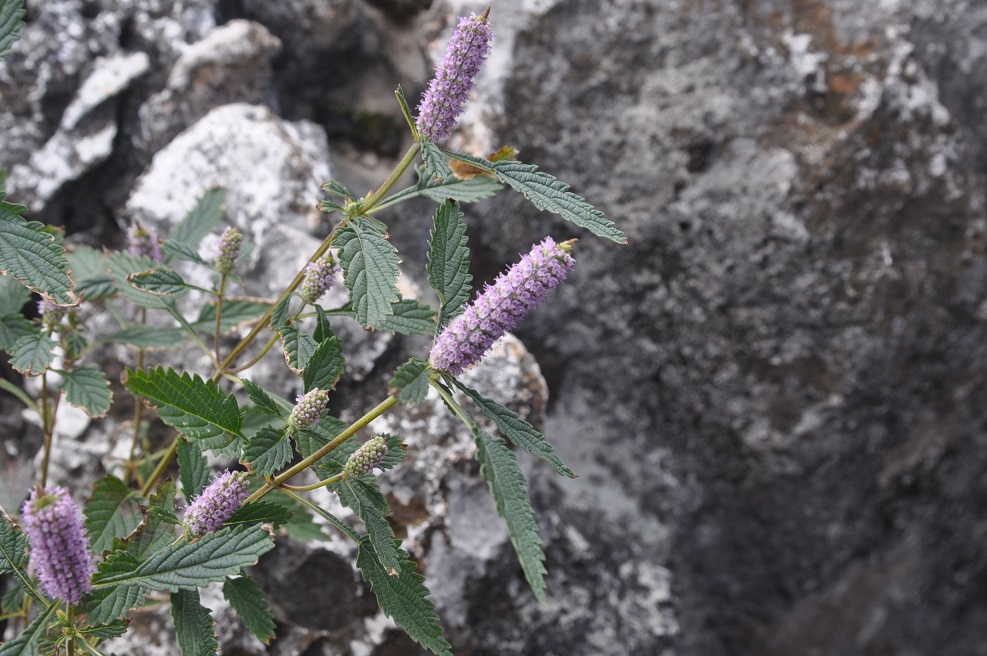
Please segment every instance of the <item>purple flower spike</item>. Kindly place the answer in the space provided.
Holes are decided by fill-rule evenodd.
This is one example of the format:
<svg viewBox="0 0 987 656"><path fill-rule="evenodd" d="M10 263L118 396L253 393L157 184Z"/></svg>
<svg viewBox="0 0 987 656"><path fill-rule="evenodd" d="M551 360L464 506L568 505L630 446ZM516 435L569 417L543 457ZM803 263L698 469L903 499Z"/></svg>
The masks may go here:
<svg viewBox="0 0 987 656"><path fill-rule="evenodd" d="M436 69L435 74L418 107L417 128L422 137L431 141L441 141L447 138L463 110L481 67L490 50L489 42L494 35L487 21L489 7L479 18L474 14L461 18L458 26L448 44L445 54Z"/></svg>
<svg viewBox="0 0 987 656"><path fill-rule="evenodd" d="M51 597L63 599L73 605L79 604L86 593L91 589L90 578L95 570L94 562L89 553L89 541L86 535L80 509L64 487L56 487L51 489L35 490L21 508L30 550L30 570L37 576L44 591Z"/></svg>
<svg viewBox="0 0 987 656"><path fill-rule="evenodd" d="M303 395L297 395L296 404L289 416L287 423L290 428L296 431L317 425L320 417L328 405L328 391L316 388Z"/></svg>
<svg viewBox="0 0 987 656"><path fill-rule="evenodd" d="M342 270L331 253L327 253L317 260L306 265L304 278L299 290L299 294L306 303L313 304L327 291L334 285L334 276Z"/></svg>
<svg viewBox="0 0 987 656"><path fill-rule="evenodd" d="M234 472L226 471L215 479L203 491L187 508L184 521L184 533L189 539L199 538L216 531L233 515L249 495L249 485L246 472Z"/></svg>
<svg viewBox="0 0 987 656"><path fill-rule="evenodd" d="M239 256L243 237L242 233L235 227L229 227L224 230L220 237L217 248L217 255L215 261L215 268L221 274L228 274L232 272Z"/></svg>
<svg viewBox="0 0 987 656"><path fill-rule="evenodd" d="M159 245L157 233L153 228L145 227L138 223L134 223L128 231L128 249L130 253L135 256L145 256L157 262L163 261L163 255Z"/></svg>
<svg viewBox="0 0 987 656"><path fill-rule="evenodd" d="M343 470L343 478L353 478L370 473L382 463L388 451L384 438L380 436L375 436L358 448L349 458Z"/></svg>
<svg viewBox="0 0 987 656"><path fill-rule="evenodd" d="M551 237L547 237L512 267L498 276L493 285L488 286L462 314L449 323L433 344L430 354L430 363L433 368L457 376L470 366L478 362L495 341L518 324L527 312L538 306L550 290L562 283L575 262L570 254L576 239L557 245Z"/></svg>

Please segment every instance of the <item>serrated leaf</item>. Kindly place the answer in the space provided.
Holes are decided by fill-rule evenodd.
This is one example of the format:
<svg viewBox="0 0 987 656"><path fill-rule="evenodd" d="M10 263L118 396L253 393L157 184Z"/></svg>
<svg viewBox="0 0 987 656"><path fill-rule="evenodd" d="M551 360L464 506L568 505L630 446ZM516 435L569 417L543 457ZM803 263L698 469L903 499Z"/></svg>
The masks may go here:
<svg viewBox="0 0 987 656"><path fill-rule="evenodd" d="M446 155L442 150L432 142L427 140L421 140L421 153L425 171L427 175L436 180L443 180L451 175L451 171L449 167Z"/></svg>
<svg viewBox="0 0 987 656"><path fill-rule="evenodd" d="M308 360L303 373L303 382L305 393L315 388L327 390L334 389L337 381L343 374L345 369L343 355L339 339L334 336L319 344L315 351Z"/></svg>
<svg viewBox="0 0 987 656"><path fill-rule="evenodd" d="M148 559L133 567L133 562L125 563L128 567L104 567L109 559L103 561L93 579L93 591L100 591L115 587L140 586L153 590L173 592L179 589L201 587L239 573L240 569L256 564L258 557L272 548L275 544L269 534L259 526L241 526L223 529L207 535L195 542L176 544L154 554Z"/></svg>
<svg viewBox="0 0 987 656"><path fill-rule="evenodd" d="M341 183L335 180L329 180L321 186L322 190L335 195L345 200L350 200L354 198L350 191Z"/></svg>
<svg viewBox="0 0 987 656"><path fill-rule="evenodd" d="M290 317L290 308L291 296L285 296L275 307L270 318L270 325L274 331L278 331L282 328L287 325L288 318Z"/></svg>
<svg viewBox="0 0 987 656"><path fill-rule="evenodd" d="M359 547L357 564L365 581L369 582L381 608L387 616L393 619L416 642L438 656L452 656L450 644L442 637L442 632L434 606L428 597L430 593L424 584L424 579L416 570L416 565L404 550L398 549L400 560L398 570L399 576L391 576L379 560L368 539L363 539Z"/></svg>
<svg viewBox="0 0 987 656"><path fill-rule="evenodd" d="M316 326L312 336L315 341L320 344L325 341L335 336L330 324L329 318L324 308L319 305L315 305L314 308L316 312Z"/></svg>
<svg viewBox="0 0 987 656"><path fill-rule="evenodd" d="M373 477L369 475L353 479L345 479L333 488L339 492L341 502L355 511L363 521L371 544L374 549L378 561L390 576L399 576L401 559L393 532L385 517L390 512L387 502Z"/></svg>
<svg viewBox="0 0 987 656"><path fill-rule="evenodd" d="M184 589L170 594L171 611L179 647L182 656L213 656L218 652L219 646L214 627L214 622L208 609L201 605L198 589Z"/></svg>
<svg viewBox="0 0 987 656"><path fill-rule="evenodd" d="M248 465L252 473L262 475L270 475L285 465L292 458L292 449L289 437L290 431L283 429L279 430L267 427L262 429L248 441L243 454L243 462Z"/></svg>
<svg viewBox="0 0 987 656"><path fill-rule="evenodd" d="M251 578L245 576L236 578L227 578L223 585L223 595L248 629L260 640L266 644L275 636L275 622L270 608L259 585Z"/></svg>
<svg viewBox="0 0 987 656"><path fill-rule="evenodd" d="M193 249L197 248L202 239L218 225L223 216L223 207L227 194L227 189L220 187L215 187L205 192L198 200L196 205L174 228L169 235L169 240L183 244Z"/></svg>
<svg viewBox="0 0 987 656"><path fill-rule="evenodd" d="M105 624L124 617L129 609L142 605L149 589L145 586L136 583L132 585L125 584L115 585L91 591L84 601L81 610L88 615L88 621L93 624ZM99 564L96 575L123 577L134 575L141 563L138 557L126 551L119 550L110 552Z"/></svg>
<svg viewBox="0 0 987 656"><path fill-rule="evenodd" d="M26 535L15 527L5 513L0 512L0 574L14 574L19 570L23 570L26 562L27 542ZM25 574L24 580L30 581L30 577Z"/></svg>
<svg viewBox="0 0 987 656"><path fill-rule="evenodd" d="M297 541L324 540L326 536L321 525L315 522L310 508L293 498L276 489L269 494L269 498L275 498L278 504L287 508L291 517L285 526L285 530L289 537Z"/></svg>
<svg viewBox="0 0 987 656"><path fill-rule="evenodd" d="M397 394L399 401L409 405L415 405L421 402L426 397L429 385L430 369L428 363L415 358L411 358L397 369L389 382L390 394Z"/></svg>
<svg viewBox="0 0 987 656"><path fill-rule="evenodd" d="M88 638L92 638L102 640L106 640L124 635L129 627L129 621L121 620L111 624L96 626L88 626L80 629L76 629L78 633Z"/></svg>
<svg viewBox="0 0 987 656"><path fill-rule="evenodd" d="M71 268L72 276L76 283L74 290L78 296L91 300L110 297L118 291L108 273L103 251L84 245L74 245L67 253Z"/></svg>
<svg viewBox="0 0 987 656"><path fill-rule="evenodd" d="M11 582L0 601L0 613L7 614L13 613L19 610L22 606L26 597L25 588L20 584L16 582Z"/></svg>
<svg viewBox="0 0 987 656"><path fill-rule="evenodd" d="M503 189L503 185L493 178L486 176L480 176L468 179L461 179L451 176L440 182L420 188L417 193L439 203L449 200L465 203L471 203L493 197L496 193Z"/></svg>
<svg viewBox="0 0 987 656"><path fill-rule="evenodd" d="M316 351L318 346L314 339L294 326L286 326L281 329L282 345L286 361L290 369L296 373L301 373L305 365Z"/></svg>
<svg viewBox="0 0 987 656"><path fill-rule="evenodd" d="M137 495L133 492L119 478L109 475L96 482L91 495L84 509L86 531L93 551L98 554L113 547L114 538L124 538L139 526L143 518Z"/></svg>
<svg viewBox="0 0 987 656"><path fill-rule="evenodd" d="M466 226L461 209L456 203L446 201L434 213L427 267L428 282L437 293L441 305L438 322L440 326L444 326L460 312L470 295L472 277L469 272L469 251L467 247Z"/></svg>
<svg viewBox="0 0 987 656"><path fill-rule="evenodd" d="M157 295L180 297L187 293L190 287L177 272L163 267L159 267L150 270L131 274L127 278L127 282L133 287L146 292Z"/></svg>
<svg viewBox="0 0 987 656"><path fill-rule="evenodd" d="M112 405L113 396L109 382L101 370L90 366L80 366L72 370L59 372L63 378L60 388L66 392L66 397L69 403L84 410L89 417L97 418L105 416Z"/></svg>
<svg viewBox="0 0 987 656"><path fill-rule="evenodd" d="M350 293L350 301L354 309L356 320L365 327L372 328L381 327L385 319L394 312L393 305L400 299L397 284L399 258L395 250L383 234L374 227L355 220L348 224L337 233L334 244L339 250L339 257L344 273L344 282Z"/></svg>
<svg viewBox="0 0 987 656"><path fill-rule="evenodd" d="M151 497L149 506L143 510L143 520L136 530L122 543L122 547L129 555L141 560L170 544L174 539L174 531L173 526L180 523L174 515L175 503L175 482L170 479L159 484L156 492Z"/></svg>
<svg viewBox="0 0 987 656"><path fill-rule="evenodd" d="M0 205L0 273L13 276L28 288L51 298L59 305L73 305L79 300L73 290L73 282L69 277L69 262L62 248L51 234L45 231L45 225L38 222L30 222Z"/></svg>
<svg viewBox="0 0 987 656"><path fill-rule="evenodd" d="M403 459L405 455L405 446L400 438L389 434L383 433L378 435L384 438L388 449L379 467L382 471L386 471L398 465Z"/></svg>
<svg viewBox="0 0 987 656"><path fill-rule="evenodd" d="M272 524L277 527L286 524L291 517L291 513L280 504L262 500L243 505L225 522L223 526L229 526L263 524Z"/></svg>
<svg viewBox="0 0 987 656"><path fill-rule="evenodd" d="M191 503L194 498L200 494L210 482L211 476L207 459L198 446L183 439L178 443L177 452L177 459L179 467L179 479L182 485L184 495L187 503Z"/></svg>
<svg viewBox="0 0 987 656"><path fill-rule="evenodd" d="M39 656L38 642L46 636L49 626L56 621L56 613L59 607L58 603L50 606L42 609L37 618L32 621L20 635L9 641L0 645L0 656Z"/></svg>
<svg viewBox="0 0 987 656"><path fill-rule="evenodd" d="M570 478L575 478L575 474L555 453L552 446L541 433L510 409L482 396L476 391L463 384L459 380L454 380L455 385L474 401L481 409L485 415L494 421L499 431L519 447L532 454L542 458L551 464L557 472Z"/></svg>
<svg viewBox="0 0 987 656"><path fill-rule="evenodd" d="M13 315L19 315L26 304L30 301L31 295L29 290L12 277L8 276L0 276L0 316Z"/></svg>
<svg viewBox="0 0 987 656"><path fill-rule="evenodd" d="M223 302L220 330L224 333L240 325L255 321L265 314L270 306L269 302L246 299L230 299ZM197 328L211 332L215 329L216 309L216 303L209 303L203 306L199 316L192 325Z"/></svg>
<svg viewBox="0 0 987 656"><path fill-rule="evenodd" d="M0 61L9 54L12 44L19 39L21 30L23 28L24 6L23 0L0 0Z"/></svg>
<svg viewBox="0 0 987 656"><path fill-rule="evenodd" d="M39 375L48 369L54 357L54 350L57 344L54 340L40 331L27 334L17 340L12 346L10 350L11 357L10 364L13 368L24 375L31 376Z"/></svg>
<svg viewBox="0 0 987 656"><path fill-rule="evenodd" d="M224 395L213 381L204 380L197 375L191 376L187 373L180 374L169 368L158 367L150 370L127 370L125 384L131 392L148 400L163 421L197 443L200 448L221 448L228 445L238 434L242 419L235 397Z"/></svg>
<svg viewBox="0 0 987 656"><path fill-rule="evenodd" d="M259 386L248 379L241 379L241 382L249 397L254 403L256 408L267 415L280 418L284 418L284 413L272 396Z"/></svg>
<svg viewBox="0 0 987 656"><path fill-rule="evenodd" d="M543 544L527 492L527 482L518 465L516 457L503 440L476 428L474 435L477 448L477 459L481 466L481 474L487 482L494 499L498 513L504 521L526 578L536 597L542 604L546 604L545 591L545 576Z"/></svg>
<svg viewBox="0 0 987 656"><path fill-rule="evenodd" d="M114 252L106 255L105 260L106 271L117 291L129 301L140 307L152 309L166 309L172 298L155 294L136 288L127 281L131 275L148 271L158 267L159 263L146 256L137 256L127 252Z"/></svg>
<svg viewBox="0 0 987 656"><path fill-rule="evenodd" d="M436 313L434 309L413 299L401 299L392 306L392 314L384 319L380 327L384 331L407 335L417 334L424 335L432 335L436 327Z"/></svg>
<svg viewBox="0 0 987 656"><path fill-rule="evenodd" d="M0 350L9 352L17 341L21 338L31 334L40 332L39 328L26 319L22 314L7 314L0 317ZM7 280L7 278L0 278L0 280Z"/></svg>
<svg viewBox="0 0 987 656"><path fill-rule="evenodd" d="M166 240L161 243L161 249L165 255L181 260L191 262L206 266L210 265L201 257L196 249L182 242L170 240Z"/></svg>
<svg viewBox="0 0 987 656"><path fill-rule="evenodd" d="M188 338L188 334L180 328L166 328L136 325L126 327L106 338L106 342L125 344L144 349L165 348L177 348L183 346Z"/></svg>

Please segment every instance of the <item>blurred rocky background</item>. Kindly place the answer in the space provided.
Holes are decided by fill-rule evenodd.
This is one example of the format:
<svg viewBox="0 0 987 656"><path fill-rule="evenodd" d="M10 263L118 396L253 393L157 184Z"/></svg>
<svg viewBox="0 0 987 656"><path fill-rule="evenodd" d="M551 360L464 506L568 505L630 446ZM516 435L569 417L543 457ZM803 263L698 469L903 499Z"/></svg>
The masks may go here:
<svg viewBox="0 0 987 656"><path fill-rule="evenodd" d="M450 640L459 655L856 656L987 655L987 269L985 265L987 150L987 5L977 0L494 0L494 52L453 146L480 155L507 143L605 211L631 239L624 248L597 240L509 195L467 208L475 280L486 280L542 236L582 237L572 277L476 375L476 384L539 424L580 478L570 482L522 454L548 553L550 604L540 608L527 588L470 457L470 440L455 427L406 411L385 426L408 441L410 465L388 482L397 527L425 571ZM175 222L214 184L230 188L226 214L257 244L245 282L249 293L268 295L329 227L314 208L329 175L362 192L382 179L409 139L392 93L400 83L415 104L455 17L486 5L456 0L47 0L30 3L23 37L0 69L0 166L10 168L6 189L39 220L66 227L70 242L120 246L122 229L134 218L159 227ZM353 570L351 547L329 535L315 542L286 540L257 569L278 618L280 638L267 648L249 637L214 599L224 653L386 656L419 652L382 617ZM114 452L133 403L119 393L117 413L103 422L65 421L55 472L80 490ZM365 341L347 353L353 375L335 403L343 415L364 409L402 358L427 346L413 340ZM4 504L25 491L41 436L4 394ZM431 209L425 202L385 217L407 265L408 286L421 280ZM134 619L141 631L118 653L176 654L154 610Z"/></svg>

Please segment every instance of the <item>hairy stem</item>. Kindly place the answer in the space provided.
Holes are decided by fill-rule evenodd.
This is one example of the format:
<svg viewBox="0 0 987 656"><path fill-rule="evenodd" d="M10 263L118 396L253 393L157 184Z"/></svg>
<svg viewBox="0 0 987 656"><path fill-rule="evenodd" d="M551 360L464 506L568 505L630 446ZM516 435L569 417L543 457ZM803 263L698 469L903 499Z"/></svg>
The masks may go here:
<svg viewBox="0 0 987 656"><path fill-rule="evenodd" d="M47 372L43 372L41 376L41 416L44 439L43 453L40 478L40 484L42 488L47 486L48 471L53 438L54 426L54 411L48 397Z"/></svg>
<svg viewBox="0 0 987 656"><path fill-rule="evenodd" d="M256 501L291 478L314 464L324 457L375 419L382 415L395 405L398 401L397 396L391 395L386 399L352 424L330 442L311 455L276 477L267 482L247 499L245 503Z"/></svg>
<svg viewBox="0 0 987 656"><path fill-rule="evenodd" d="M223 303L223 296L226 288L227 280L227 273L221 273L220 281L217 292L217 300L216 317L214 333L215 358L217 363L222 361L220 350L221 327L221 323Z"/></svg>
<svg viewBox="0 0 987 656"><path fill-rule="evenodd" d="M421 147L420 142L416 141L409 149L390 175L378 189L363 200L360 204L357 213L361 215L368 213L398 181L415 160Z"/></svg>
<svg viewBox="0 0 987 656"><path fill-rule="evenodd" d="M133 421L134 427L132 441L128 458L124 472L124 477L123 482L128 486L135 471L134 461L140 437L140 429L142 420L143 404L140 399L135 397L135 408ZM136 369L142 369L144 365L145 348L139 348L136 359ZM141 308L140 313L140 326L146 325L146 308Z"/></svg>

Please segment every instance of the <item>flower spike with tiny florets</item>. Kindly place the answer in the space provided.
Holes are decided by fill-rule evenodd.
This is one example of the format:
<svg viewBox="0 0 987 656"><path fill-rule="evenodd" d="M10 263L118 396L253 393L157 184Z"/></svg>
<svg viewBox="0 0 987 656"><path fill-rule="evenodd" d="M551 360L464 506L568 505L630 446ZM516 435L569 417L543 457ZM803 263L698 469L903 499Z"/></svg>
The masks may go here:
<svg viewBox="0 0 987 656"><path fill-rule="evenodd" d="M134 223L128 230L128 249L130 253L135 256L144 256L148 257L154 261L159 262L163 260L163 254L160 247L156 231L152 228L144 226L138 223Z"/></svg>
<svg viewBox="0 0 987 656"><path fill-rule="evenodd" d="M433 368L457 376L470 366L478 362L495 341L517 325L527 312L538 306L550 290L562 283L575 262L570 254L576 239L559 244L548 236L517 263L497 277L493 285L489 285L463 313L448 324L435 341L430 352L430 363Z"/></svg>
<svg viewBox="0 0 987 656"><path fill-rule="evenodd" d="M359 447L349 458L343 469L343 478L354 478L371 472L381 465L388 451L385 439L380 436L375 436Z"/></svg>
<svg viewBox="0 0 987 656"><path fill-rule="evenodd" d="M325 410L328 404L328 390L322 390L315 388L304 395L297 395L296 404L287 420L288 426L295 432L318 424L320 416Z"/></svg>
<svg viewBox="0 0 987 656"><path fill-rule="evenodd" d="M304 278L299 290L299 294L306 303L313 304L327 291L333 286L335 275L341 271L332 253L327 253L319 259L306 265Z"/></svg>
<svg viewBox="0 0 987 656"><path fill-rule="evenodd" d="M235 472L225 471L208 485L200 495L193 500L186 511L183 527L185 535L191 539L200 538L205 535L219 530L222 526L238 509L249 494L249 485L246 472Z"/></svg>
<svg viewBox="0 0 987 656"><path fill-rule="evenodd" d="M421 136L430 141L442 141L448 137L464 108L481 67L488 54L493 33L487 21L489 8L478 18L475 13L461 19L436 70L435 74L421 100L416 125Z"/></svg>
<svg viewBox="0 0 987 656"><path fill-rule="evenodd" d="M217 247L217 255L215 261L215 267L218 272L225 275L231 273L239 256L243 237L242 233L235 227L227 227L221 235Z"/></svg>
<svg viewBox="0 0 987 656"><path fill-rule="evenodd" d="M91 588L90 579L96 568L89 552L89 541L86 535L80 510L65 488L59 486L54 488L36 489L21 508L30 550L30 571L37 576L44 591L51 597L63 599L73 605L77 605Z"/></svg>

